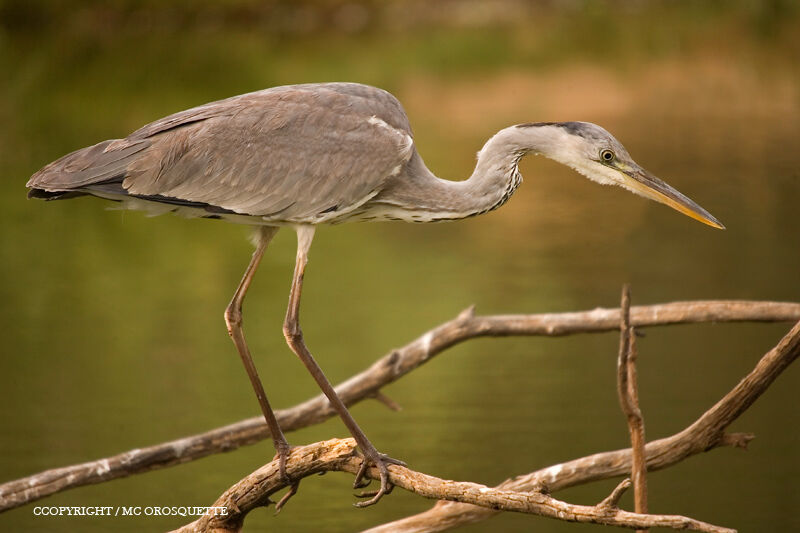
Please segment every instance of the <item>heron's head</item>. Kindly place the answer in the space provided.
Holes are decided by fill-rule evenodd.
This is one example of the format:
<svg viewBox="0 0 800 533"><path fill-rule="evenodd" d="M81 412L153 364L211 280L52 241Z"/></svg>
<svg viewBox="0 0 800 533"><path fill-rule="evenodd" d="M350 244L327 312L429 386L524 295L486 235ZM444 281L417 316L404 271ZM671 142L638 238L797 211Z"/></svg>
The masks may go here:
<svg viewBox="0 0 800 533"><path fill-rule="evenodd" d="M599 183L617 185L637 194L666 205L688 216L715 228L724 229L723 225L705 209L666 183L645 170L634 161L619 141L603 128L592 123L580 122L563 122L559 123L537 123L520 125L519 128L536 128L548 134L539 137L542 142L537 143L537 152L573 168L590 179Z"/></svg>

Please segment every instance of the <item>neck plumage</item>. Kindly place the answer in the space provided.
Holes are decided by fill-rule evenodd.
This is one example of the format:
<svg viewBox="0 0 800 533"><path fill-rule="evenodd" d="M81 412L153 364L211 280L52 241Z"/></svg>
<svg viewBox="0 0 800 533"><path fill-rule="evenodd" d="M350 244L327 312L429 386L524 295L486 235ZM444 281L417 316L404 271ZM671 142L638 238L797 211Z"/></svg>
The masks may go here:
<svg viewBox="0 0 800 533"><path fill-rule="evenodd" d="M394 205L395 209L392 217L409 221L424 222L461 219L485 213L501 206L510 198L522 180L518 167L519 160L528 153L549 155L561 134L561 128L544 125L521 125L503 129L487 141L479 153L475 169L470 177L463 181L451 181L438 178L428 170L421 158L415 153L408 165L406 173L375 198L376 203Z"/></svg>

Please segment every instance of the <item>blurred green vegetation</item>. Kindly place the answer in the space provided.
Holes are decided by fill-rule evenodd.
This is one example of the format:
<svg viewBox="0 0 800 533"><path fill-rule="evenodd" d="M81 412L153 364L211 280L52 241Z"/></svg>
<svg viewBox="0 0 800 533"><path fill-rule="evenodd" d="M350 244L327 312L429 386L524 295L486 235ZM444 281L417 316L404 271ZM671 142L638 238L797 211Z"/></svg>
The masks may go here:
<svg viewBox="0 0 800 533"><path fill-rule="evenodd" d="M245 230L231 225L103 210L108 204L88 199L50 203L25 201L24 181L38 168L65 153L107 138L119 137L160 116L201 103L274 85L334 80L367 82L394 91L407 108L421 153L435 173L452 179L468 175L480 144L501 126L534 120L592 120L616 134L637 160L709 209L729 227L719 233L624 192L600 188L547 161L525 160L522 168L526 181L506 207L485 217L443 225L359 224L320 229L312 251L303 303L304 328L311 348L333 382L343 379L474 302L479 313L558 311L617 305L620 283L632 281L635 303L698 298L800 299L800 251L795 209L800 201L800 65L800 10L796 1L276 2L188 0L177 2L0 2L0 262L1 391L0 479L9 479L208 429L258 412L220 317L250 254ZM379 448L430 474L488 483L583 454L626 445L626 432L613 387L616 338L608 335L549 340L486 339L455 348L386 391L406 409L398 414L368 403L353 413ZM798 444L797 375L789 371L734 429L759 435L748 455L716 451L650 478L653 507L747 530L797 529ZM786 325L724 325L652 330L641 342L641 397L651 438L677 431L734 384L785 331ZM294 256L293 235L281 232L265 258L245 306L247 336L273 403L281 408L303 400L317 391L283 344L280 328ZM51 505L202 505L272 455L267 443L177 468L69 492L46 500ZM427 508L428 503L397 491L378 507L356 512L349 507L348 478L329 476L304 482L300 493L277 519L261 512L247 524L285 531L351 531ZM39 530L167 529L181 520L96 520L34 519L29 505L0 517L9 529ZM299 444L346 433L342 424L334 421L289 436ZM531 517L504 516L469 530L528 531ZM611 487L601 484L564 493L571 501L597 502ZM534 528L571 532L576 526L536 520Z"/></svg>

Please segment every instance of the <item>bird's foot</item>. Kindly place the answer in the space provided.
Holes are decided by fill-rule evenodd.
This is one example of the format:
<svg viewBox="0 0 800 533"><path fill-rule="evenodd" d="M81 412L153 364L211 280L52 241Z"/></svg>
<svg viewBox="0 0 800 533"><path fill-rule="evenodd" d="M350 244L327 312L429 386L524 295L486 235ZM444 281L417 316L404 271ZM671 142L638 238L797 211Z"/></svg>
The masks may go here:
<svg viewBox="0 0 800 533"><path fill-rule="evenodd" d="M272 460L273 462L278 459L279 465L279 473L281 482L285 484L291 484L291 479L288 475L286 470L287 462L293 448L289 443L285 441L282 443L276 444L276 453Z"/></svg>
<svg viewBox="0 0 800 533"><path fill-rule="evenodd" d="M277 515L281 511L283 507L289 500L293 496L297 493L299 486L300 481L296 481L290 485L290 487L286 494L275 504L275 514Z"/></svg>
<svg viewBox="0 0 800 533"><path fill-rule="evenodd" d="M383 495L390 493L394 486L389 480L388 464L393 464L401 466L407 466L404 462L380 453L373 448L365 453L363 461L354 481L353 488L362 488L367 486L371 480L366 475L369 467L373 465L378 468L380 475L380 489L373 491L365 491L355 495L360 498L370 498L369 500L358 502L353 505L360 508L373 505L379 501Z"/></svg>
<svg viewBox="0 0 800 533"><path fill-rule="evenodd" d="M284 505L288 502L290 498L296 494L299 487L300 481L298 480L293 480L287 473L286 467L288 458L293 447L288 444L289 443L285 441L276 447L278 451L273 461L277 459L279 462L279 474L281 483L290 487L288 491L276 504L275 508L276 514L280 512Z"/></svg>

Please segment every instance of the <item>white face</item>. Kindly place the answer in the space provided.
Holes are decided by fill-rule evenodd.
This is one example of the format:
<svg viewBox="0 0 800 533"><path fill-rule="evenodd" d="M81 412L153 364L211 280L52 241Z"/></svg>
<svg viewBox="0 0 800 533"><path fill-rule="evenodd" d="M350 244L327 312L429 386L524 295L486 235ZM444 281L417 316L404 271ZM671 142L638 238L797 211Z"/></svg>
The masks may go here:
<svg viewBox="0 0 800 533"><path fill-rule="evenodd" d="M625 187L625 176L620 170L631 170L629 162L635 164L620 143L604 129L591 123L567 123L571 127L564 127L557 125L542 126L547 129L549 141L541 150L542 154L574 169L591 180L604 185L616 185Z"/></svg>
<svg viewBox="0 0 800 533"><path fill-rule="evenodd" d="M544 125L538 127L543 135L537 151L543 155L571 167L591 180L604 185L618 185L636 194L669 206L697 220L716 228L725 228L711 214L686 196L645 170L634 161L619 141L604 129L594 124L581 122L570 122Z"/></svg>

